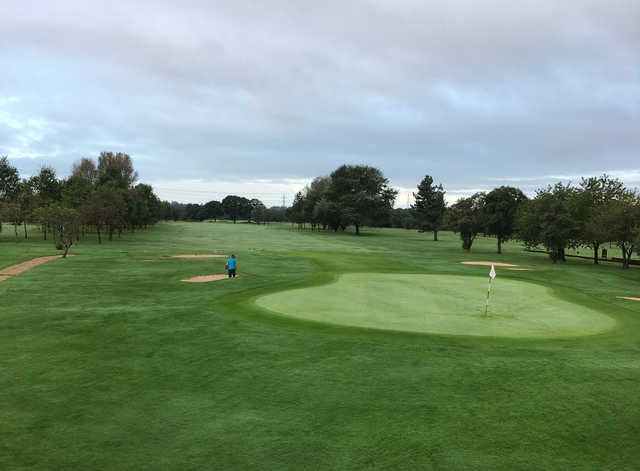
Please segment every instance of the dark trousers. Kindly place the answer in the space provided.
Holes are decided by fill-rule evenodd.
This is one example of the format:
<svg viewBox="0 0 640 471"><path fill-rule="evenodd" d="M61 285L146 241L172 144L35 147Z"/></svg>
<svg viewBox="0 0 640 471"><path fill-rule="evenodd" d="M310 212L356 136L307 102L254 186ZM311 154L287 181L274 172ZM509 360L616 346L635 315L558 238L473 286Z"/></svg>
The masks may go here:
<svg viewBox="0 0 640 471"><path fill-rule="evenodd" d="M229 278L234 277L236 277L236 269L229 269L228 272L228 276Z"/></svg>

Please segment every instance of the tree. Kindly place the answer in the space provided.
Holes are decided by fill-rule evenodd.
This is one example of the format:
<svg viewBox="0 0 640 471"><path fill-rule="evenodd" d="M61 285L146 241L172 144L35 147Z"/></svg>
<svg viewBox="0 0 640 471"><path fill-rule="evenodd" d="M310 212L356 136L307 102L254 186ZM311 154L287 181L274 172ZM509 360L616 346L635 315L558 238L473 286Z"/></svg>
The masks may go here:
<svg viewBox="0 0 640 471"><path fill-rule="evenodd" d="M80 222L78 214L76 210L71 208L66 208L58 205L55 205L45 208L45 217L47 224L51 228L56 249L64 251L63 258L67 256L69 250L73 244L74 240L78 237L79 233Z"/></svg>
<svg viewBox="0 0 640 471"><path fill-rule="evenodd" d="M92 159L88 158L83 158L79 161L74 163L72 169L72 177L82 178L88 182L92 186L96 184L98 179L98 170L95 163Z"/></svg>
<svg viewBox="0 0 640 471"><path fill-rule="evenodd" d="M249 223L253 219L254 209L260 206L262 207L262 218L264 215L264 204L258 199L254 198L250 200L249 201L248 221Z"/></svg>
<svg viewBox="0 0 640 471"><path fill-rule="evenodd" d="M10 165L7 156L0 157L0 200L5 202L13 199L18 190L20 179L18 171L16 168Z"/></svg>
<svg viewBox="0 0 640 471"><path fill-rule="evenodd" d="M640 241L640 200L638 195L629 193L626 197L620 198L609 202L600 209L600 219L604 225L609 228L612 241L621 249L623 258L623 268L629 268L633 252Z"/></svg>
<svg viewBox="0 0 640 471"><path fill-rule="evenodd" d="M216 220L223 215L223 210L222 203L218 201L213 200L208 202L204 205L204 214L206 219L214 219L214 221L218 221Z"/></svg>
<svg viewBox="0 0 640 471"><path fill-rule="evenodd" d="M265 221L265 215L266 209L264 205L265 204L259 203L253 207L251 214L251 219L257 224L264 223Z"/></svg>
<svg viewBox="0 0 640 471"><path fill-rule="evenodd" d="M250 218L251 206L250 201L246 198L238 196L232 195L227 195L222 201L222 206L226 215L236 223L238 218Z"/></svg>
<svg viewBox="0 0 640 471"><path fill-rule="evenodd" d="M485 226L484 231L485 235L497 236L497 252L502 254L502 244L510 238L515 232L515 223L518 212L520 208L527 198L519 189L512 187L502 186L491 191L484 197L482 210L484 218Z"/></svg>
<svg viewBox="0 0 640 471"><path fill-rule="evenodd" d="M609 224L603 221L607 216L605 208L613 201L623 199L629 196L629 192L624 187L623 183L605 174L599 177L583 178L580 184L581 190L575 193L573 207L582 226L580 230L580 244L592 247L594 263L598 264L598 253L600 245L610 240L612 236Z"/></svg>
<svg viewBox="0 0 640 471"><path fill-rule="evenodd" d="M62 182L61 193L61 200L63 205L67 207L76 208L84 204L86 204L90 197L93 190L92 186L88 179L80 175L74 174L66 180Z"/></svg>
<svg viewBox="0 0 640 471"><path fill-rule="evenodd" d="M101 152L99 157L97 170L98 174L98 181L103 184L109 181L116 182L116 186L122 186L125 188L131 188L138 178L138 173L134 170L131 157L125 153Z"/></svg>
<svg viewBox="0 0 640 471"><path fill-rule="evenodd" d="M304 198L302 192L297 192L294 198L292 205L286 209L286 217L290 222L298 224L298 229L302 229L305 220L304 217Z"/></svg>
<svg viewBox="0 0 640 471"><path fill-rule="evenodd" d="M415 204L411 206L412 212L415 220L422 231L429 230L433 231L434 241L438 241L437 237L438 231L442 224L443 217L446 209L446 203L443 197L445 193L441 184L437 185L433 185L433 178L427 174L417 187L418 192L413 194L415 200Z"/></svg>
<svg viewBox="0 0 640 471"><path fill-rule="evenodd" d="M524 204L516 223L518 238L524 242L526 247L532 248L542 244L550 251L550 256L554 263L560 260L565 261L565 248L578 246L580 237L580 224L572 207L572 201L575 197L575 189L569 185L557 184L538 191L535 197Z"/></svg>
<svg viewBox="0 0 640 471"><path fill-rule="evenodd" d="M341 225L354 225L358 236L361 226L379 220L387 218L392 208L398 191L388 186L388 181L379 169L367 166L342 165L330 175L331 181L327 191L327 199L338 207L341 217Z"/></svg>
<svg viewBox="0 0 640 471"><path fill-rule="evenodd" d="M476 193L470 197L459 199L456 203L451 206L449 213L449 226L454 232L459 233L462 241L462 248L469 252L473 243L478 234L484 229L484 223L482 210L485 193Z"/></svg>
<svg viewBox="0 0 640 471"><path fill-rule="evenodd" d="M0 203L3 202L8 203L15 200L16 197L19 190L20 180L19 174L17 169L9 164L8 157L4 156L0 158ZM0 233L2 230L2 219L0 216Z"/></svg>

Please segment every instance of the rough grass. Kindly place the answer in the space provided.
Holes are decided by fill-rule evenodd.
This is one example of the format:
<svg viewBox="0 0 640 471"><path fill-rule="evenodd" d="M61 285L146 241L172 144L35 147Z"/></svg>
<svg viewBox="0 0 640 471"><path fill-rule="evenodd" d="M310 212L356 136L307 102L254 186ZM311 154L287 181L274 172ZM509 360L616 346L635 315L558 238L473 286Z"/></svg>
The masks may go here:
<svg viewBox="0 0 640 471"><path fill-rule="evenodd" d="M373 230L358 238L350 234L298 233L278 224L265 227L219 223L171 223L100 246L91 239L71 248L76 257L50 262L0 284L0 469L120 470L125 469L319 469L632 470L640 460L640 303L615 299L616 295L639 296L639 269L624 270L613 264L596 266L578 259L553 266L544 255L525 253L515 244L506 245L504 255L495 254L495 240L479 240L467 255L453 234L440 234L443 240L434 244L429 235L400 230ZM615 329L593 336L540 340L411 334L330 325L270 314L254 306L253 297L296 287L320 286L342 273L406 273L486 276L487 267L461 266L462 260L494 260L536 267L536 271L500 273L501 279L529 281L554 288L554 297L610 316L618 321ZM237 254L240 278L223 283L199 284L179 283L180 278L223 271L224 260L166 260L145 263L144 259L190 252ZM10 230L0 236L0 268L54 252L52 244L33 240L14 244Z"/></svg>

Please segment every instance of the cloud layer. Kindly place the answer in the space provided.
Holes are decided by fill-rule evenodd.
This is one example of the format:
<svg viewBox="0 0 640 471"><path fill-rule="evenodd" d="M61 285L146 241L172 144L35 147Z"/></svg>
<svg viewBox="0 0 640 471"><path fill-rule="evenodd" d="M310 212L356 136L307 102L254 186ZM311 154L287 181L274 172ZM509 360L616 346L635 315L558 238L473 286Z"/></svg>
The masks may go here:
<svg viewBox="0 0 640 471"><path fill-rule="evenodd" d="M624 177L638 175L640 144L640 3L636 1L455 1L447 2L399 1L253 2L86 1L13 1L0 10L0 150L28 174L47 162L65 173L77 158L109 150L129 152L144 180L159 182L166 188L197 179L204 188L230 182L239 188L265 180L288 190L290 183L326 174L342 163L365 163L380 167L396 186L411 189L428 172L454 193L511 182L547 183L555 175L579 175L615 171ZM177 199L195 200L184 190L172 193ZM259 187L265 195L276 187Z"/></svg>

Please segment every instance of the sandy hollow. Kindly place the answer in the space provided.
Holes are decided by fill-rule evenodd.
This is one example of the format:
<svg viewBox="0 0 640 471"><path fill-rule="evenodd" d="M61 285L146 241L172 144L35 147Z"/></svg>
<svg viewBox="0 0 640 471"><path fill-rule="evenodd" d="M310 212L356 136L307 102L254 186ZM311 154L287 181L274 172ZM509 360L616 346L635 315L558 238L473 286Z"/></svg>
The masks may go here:
<svg viewBox="0 0 640 471"><path fill-rule="evenodd" d="M229 277L225 274L215 274L213 275L204 275L196 276L191 278L180 280L183 282L193 282L198 283L218 281Z"/></svg>
<svg viewBox="0 0 640 471"><path fill-rule="evenodd" d="M31 260L7 267L0 270L0 282L5 280L12 276L18 275L35 267L39 265L50 261L55 259L62 258L62 255L57 255L53 256L48 256L38 257ZM73 255L67 255L68 258Z"/></svg>
<svg viewBox="0 0 640 471"><path fill-rule="evenodd" d="M474 265L489 266L493 265L496 267L518 267L518 265L511 264L499 262L477 261L466 261L462 262L459 262L466 265Z"/></svg>
<svg viewBox="0 0 640 471"><path fill-rule="evenodd" d="M621 299L636 301L640 301L640 298L634 297L616 296L616 298Z"/></svg>

